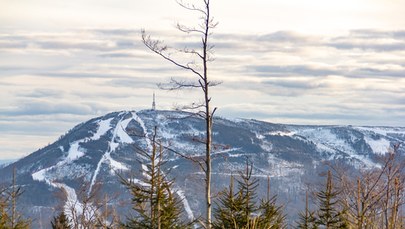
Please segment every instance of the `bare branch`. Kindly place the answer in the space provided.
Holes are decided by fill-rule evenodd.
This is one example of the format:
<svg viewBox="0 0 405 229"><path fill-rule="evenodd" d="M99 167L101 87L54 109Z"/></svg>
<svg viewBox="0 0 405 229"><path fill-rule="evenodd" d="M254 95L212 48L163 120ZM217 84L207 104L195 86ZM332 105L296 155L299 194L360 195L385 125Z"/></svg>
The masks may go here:
<svg viewBox="0 0 405 229"><path fill-rule="evenodd" d="M182 2L184 1L179 0L175 1L182 7L188 10L195 11L196 11L203 14L203 15L208 16L206 11L202 9L197 7L193 4L189 4ZM204 0L205 4L206 6L207 4Z"/></svg>
<svg viewBox="0 0 405 229"><path fill-rule="evenodd" d="M203 75L194 69L190 67L187 65L182 64L171 58L170 55L164 53L168 50L168 46L162 45L163 42L159 40L152 40L150 36L146 34L144 30L142 32L142 39L145 46L166 60L179 67L183 69L188 70L197 75L201 78L203 78Z"/></svg>
<svg viewBox="0 0 405 229"><path fill-rule="evenodd" d="M173 78L171 78L169 83L159 83L158 86L161 89L171 91L186 88L198 88L201 86L192 82L188 82L184 80L180 81Z"/></svg>
<svg viewBox="0 0 405 229"><path fill-rule="evenodd" d="M205 104L201 103L193 103L195 102L191 103L190 105L184 105L180 107L179 107L176 109L183 110L194 110L205 107Z"/></svg>
<svg viewBox="0 0 405 229"><path fill-rule="evenodd" d="M154 140L153 138L149 137L148 137L144 134L139 134L133 131L130 132L126 130L122 127L125 132L127 132L128 135L133 136L142 137L147 138L152 141L158 146L163 148L164 149L169 151L180 157L191 161L199 165L200 169L202 169L205 173L205 168L201 162L202 161L197 160L192 156L188 156L185 154L178 152L180 151L175 150L172 148ZM148 153L143 149L137 146L134 145L131 147L141 155L148 157L149 157Z"/></svg>
<svg viewBox="0 0 405 229"><path fill-rule="evenodd" d="M201 59L205 58L200 54L200 53L193 49L189 49L186 47L182 49L177 50L180 52L188 54L192 54L197 56Z"/></svg>
<svg viewBox="0 0 405 229"><path fill-rule="evenodd" d="M190 33L194 33L192 32L198 33L204 35L204 31L202 30L197 29L193 27L189 27L185 25L178 23L177 22L176 27L177 29L185 33L189 34Z"/></svg>

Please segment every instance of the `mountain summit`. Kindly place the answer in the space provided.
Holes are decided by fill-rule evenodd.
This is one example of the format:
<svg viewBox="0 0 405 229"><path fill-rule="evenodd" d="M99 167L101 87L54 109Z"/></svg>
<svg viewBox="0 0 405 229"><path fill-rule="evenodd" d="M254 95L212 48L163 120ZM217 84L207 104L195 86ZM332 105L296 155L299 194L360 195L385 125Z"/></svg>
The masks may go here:
<svg viewBox="0 0 405 229"><path fill-rule="evenodd" d="M97 188L101 192L118 197L110 205L117 205L124 202L129 203L119 209L124 215L129 215L130 203L130 196L118 178L116 173L125 173L132 174L132 179L136 182L141 182L146 160L136 152L137 147L150 152L152 147L150 139L156 129L156 136L163 145L172 150L165 150L165 170L175 181L175 191L182 199L187 217L192 218L202 214L204 202L203 194L204 190L202 173L196 164L178 155L179 153L197 159L204 153L204 120L197 116L186 112L170 111L144 110L139 112L131 111L116 112L92 119L73 128L55 142L10 165L0 169L0 181L11 183L13 167L17 172L17 182L26 191L18 201L25 214L34 219L36 223L48 224L57 207L66 207L73 203L80 205L81 188L86 184L86 190L90 192ZM303 209L305 192L308 184L318 182L319 174L327 169L327 164L343 164L354 170L371 168L380 166L378 158L387 152L391 145L405 141L405 128L396 127L312 126L275 124L254 120L229 120L216 117L214 121L213 172L213 193L220 191L228 184L230 175L244 170L246 160L253 162L253 174L264 182L269 176L271 180L271 193L277 195L280 202L285 203L289 214L294 214ZM66 198L56 198L54 194L63 188ZM265 193L267 186L263 183L260 190ZM398 151L405 152L403 144Z"/></svg>

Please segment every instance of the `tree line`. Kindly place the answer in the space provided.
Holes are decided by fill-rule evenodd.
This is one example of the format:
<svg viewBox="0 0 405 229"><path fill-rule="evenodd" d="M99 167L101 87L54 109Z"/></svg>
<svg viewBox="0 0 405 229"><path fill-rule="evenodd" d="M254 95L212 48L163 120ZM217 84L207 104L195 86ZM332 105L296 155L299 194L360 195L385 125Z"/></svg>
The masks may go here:
<svg viewBox="0 0 405 229"><path fill-rule="evenodd" d="M326 175L324 184L313 190L307 190L305 209L301 210L297 222L287 222L283 204L277 203L277 196L270 194L269 181L266 195L256 192L260 181L252 176L252 165L247 159L245 170L230 178L228 187L219 192L214 202L212 228L219 229L265 229L288 228L308 229L323 228L333 229L340 228L375 229L379 228L390 229L404 228L404 185L405 179L404 166L405 162L397 152L399 145L395 145L385 156L381 157L381 167L372 169L364 169L354 176L341 167L331 166ZM54 217L47 227L63 229L124 228L137 228L158 229L173 228L178 229L205 228L205 220L201 217L191 220L185 217L181 198L174 190L173 185L175 180L168 178L168 172L163 170L162 166L166 163L164 159L164 148L153 136L151 153L136 147L136 152L148 160L147 167L142 179L135 181L132 177L117 172L117 177L130 193L133 213L124 217L118 215L115 207L108 202L112 199L101 193L99 188L95 187L89 193L89 186L84 184L77 192L79 197L77 202L70 203L65 199L65 205ZM32 219L24 218L17 208L18 197L22 195L24 191L17 183L13 174L12 184L0 189L0 229L21 229L30 228ZM66 190L61 188L62 196L66 196ZM309 196L313 197L311 202Z"/></svg>

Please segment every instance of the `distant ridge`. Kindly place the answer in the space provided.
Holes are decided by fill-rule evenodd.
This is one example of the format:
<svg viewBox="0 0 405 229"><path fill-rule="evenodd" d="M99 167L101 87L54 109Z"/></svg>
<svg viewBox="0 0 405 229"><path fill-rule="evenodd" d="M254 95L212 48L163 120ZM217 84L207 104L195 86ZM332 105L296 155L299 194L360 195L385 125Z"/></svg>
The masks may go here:
<svg viewBox="0 0 405 229"><path fill-rule="evenodd" d="M18 160L19 159L0 159L0 168L7 166L7 165L12 163Z"/></svg>
<svg viewBox="0 0 405 229"><path fill-rule="evenodd" d="M79 124L51 144L5 167L0 169L0 181L10 182L13 167L17 168L17 182L27 190L18 201L26 215L34 219L34 223L42 222L46 226L59 206L78 201L79 190L84 181L89 185L90 189L96 184L101 184L101 191L112 195L118 193L119 197L112 205L131 200L126 190L120 183L115 172L134 171L133 181L140 181L143 177L146 161L134 151L134 146L150 151L151 143L148 137L152 136L154 127L157 126L157 138L165 145L179 152L197 158L204 152L204 145L194 139L204 139L204 120L190 113L178 111L143 110L138 112L134 111L122 111L110 113ZM213 193L218 192L228 184L230 175L244 169L246 158L253 163L253 174L264 183L271 176L272 193L277 194L279 202L287 203L286 210L290 217L296 217L305 205L304 198L307 185L319 182L319 174L327 169L326 162L330 164L343 164L354 172L360 168L371 168L379 165L379 157L387 152L388 148L393 144L405 142L405 127L378 127L287 125L246 119L232 120L217 117L214 121L213 182ZM165 154L165 170L170 171L170 177L175 179L176 191L182 198L186 216L190 218L197 216L202 212L204 201L201 197L204 190L201 172L195 164L167 150ZM61 188L67 190L66 202L52 197ZM124 215L131 211L130 204L118 208ZM264 185L259 188L259 193L267 193ZM399 150L405 154L404 143Z"/></svg>

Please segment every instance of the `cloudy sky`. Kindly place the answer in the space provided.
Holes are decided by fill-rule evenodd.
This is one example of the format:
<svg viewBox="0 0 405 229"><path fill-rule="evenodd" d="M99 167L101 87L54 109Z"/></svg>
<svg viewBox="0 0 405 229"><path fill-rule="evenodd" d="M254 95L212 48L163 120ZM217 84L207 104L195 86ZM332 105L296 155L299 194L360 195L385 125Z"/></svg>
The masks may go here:
<svg viewBox="0 0 405 229"><path fill-rule="evenodd" d="M272 122L302 124L377 125L405 126L405 0L341 0L337 1L313 0L212 0L212 12L219 24L211 38L215 48L215 61L210 66L210 78L223 83L212 90L213 104L219 108L218 115L230 118L253 118ZM112 111L149 109L154 91L157 96L157 109L166 109L200 100L200 91L188 91L168 92L159 90L155 84L168 81L171 77L194 79L188 73L180 70L159 58L145 48L140 39L141 28L175 48L196 47L200 39L195 36L188 36L175 30L174 26L178 21L190 25L197 25L199 15L191 13L178 6L174 0L0 0L0 158L18 158L52 142L76 124Z"/></svg>

